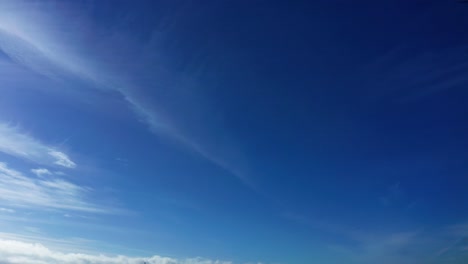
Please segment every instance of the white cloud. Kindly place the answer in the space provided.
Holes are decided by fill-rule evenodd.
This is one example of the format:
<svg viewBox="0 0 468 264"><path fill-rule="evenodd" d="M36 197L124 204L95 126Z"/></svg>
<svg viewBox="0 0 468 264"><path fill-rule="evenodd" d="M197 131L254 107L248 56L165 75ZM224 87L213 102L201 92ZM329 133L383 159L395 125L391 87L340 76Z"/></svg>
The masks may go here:
<svg viewBox="0 0 468 264"><path fill-rule="evenodd" d="M38 176L48 175L52 175L52 174L48 169L42 168L38 168L36 169L31 169L31 172Z"/></svg>
<svg viewBox="0 0 468 264"><path fill-rule="evenodd" d="M13 213L15 213L15 210L7 208L0 208L0 212Z"/></svg>
<svg viewBox="0 0 468 264"><path fill-rule="evenodd" d="M64 253L52 250L41 244L11 240L6 240L0 239L0 263L5 264L85 264L83 263L92 264L167 264L229 264L233 262L207 260L200 258L184 259L180 260L172 258L159 256L145 257L112 256L75 253Z"/></svg>
<svg viewBox="0 0 468 264"><path fill-rule="evenodd" d="M93 212L104 212L104 209L86 201L86 197L91 190L74 184L58 178L50 179L35 179L24 176L21 172L15 170L8 167L6 163L0 162L0 200L13 206L22 207L46 208Z"/></svg>
<svg viewBox="0 0 468 264"><path fill-rule="evenodd" d="M40 164L57 165L68 168L75 168L76 164L64 153L52 147L46 145L26 134L22 133L16 128L4 123L0 123L0 151L9 155L26 159Z"/></svg>

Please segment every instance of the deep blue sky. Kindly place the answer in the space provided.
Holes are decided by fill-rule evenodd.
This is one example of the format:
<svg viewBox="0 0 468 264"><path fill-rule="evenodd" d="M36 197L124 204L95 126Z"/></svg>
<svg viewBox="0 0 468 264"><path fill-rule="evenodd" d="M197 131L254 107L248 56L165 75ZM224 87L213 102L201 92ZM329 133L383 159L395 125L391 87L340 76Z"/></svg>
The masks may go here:
<svg viewBox="0 0 468 264"><path fill-rule="evenodd" d="M468 259L468 89L468 4L446 1L163 1L0 1L0 247L11 248L0 261L10 264L21 256L26 264L46 257L37 255L23 256L25 249L37 242L54 252L85 252L81 259L55 255L46 260L61 263L141 263L144 259L150 263L292 263L465 263ZM95 256L99 252L109 256L105 261ZM166 262L159 256L169 257L175 262ZM111 257L120 254L125 260Z"/></svg>

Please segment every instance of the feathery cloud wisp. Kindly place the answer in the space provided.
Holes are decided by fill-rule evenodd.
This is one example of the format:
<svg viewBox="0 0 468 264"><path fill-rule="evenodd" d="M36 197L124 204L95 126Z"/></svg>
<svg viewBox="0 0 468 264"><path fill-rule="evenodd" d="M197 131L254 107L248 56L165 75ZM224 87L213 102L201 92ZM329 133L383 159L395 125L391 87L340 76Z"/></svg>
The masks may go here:
<svg viewBox="0 0 468 264"><path fill-rule="evenodd" d="M72 162L69 158L65 153L59 151L53 150L52 150L48 152L48 154L56 159L54 163L54 164L65 167L69 168L73 168L77 166L76 165L73 161Z"/></svg>
<svg viewBox="0 0 468 264"><path fill-rule="evenodd" d="M57 209L90 212L105 212L106 210L86 201L86 196L90 190L86 188L61 179L35 179L27 177L20 172L10 168L4 163L0 161L0 200L12 206L21 207L25 207Z"/></svg>
<svg viewBox="0 0 468 264"><path fill-rule="evenodd" d="M71 160L68 155L52 147L46 145L33 138L26 134L19 132L17 128L4 123L0 123L0 151L9 155L29 160L39 164L54 165L54 164L62 167L71 168L76 168L76 163Z"/></svg>

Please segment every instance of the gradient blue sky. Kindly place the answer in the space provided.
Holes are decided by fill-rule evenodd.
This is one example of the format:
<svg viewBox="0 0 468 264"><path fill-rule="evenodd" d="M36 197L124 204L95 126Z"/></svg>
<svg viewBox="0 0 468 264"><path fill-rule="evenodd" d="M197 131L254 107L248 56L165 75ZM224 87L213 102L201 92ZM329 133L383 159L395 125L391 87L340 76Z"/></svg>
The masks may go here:
<svg viewBox="0 0 468 264"><path fill-rule="evenodd" d="M24 263L164 264L281 263L287 264L378 263L468 263L468 33L468 5L452 1L212 1L164 0L153 1L2 1L0 7L0 264Z"/></svg>

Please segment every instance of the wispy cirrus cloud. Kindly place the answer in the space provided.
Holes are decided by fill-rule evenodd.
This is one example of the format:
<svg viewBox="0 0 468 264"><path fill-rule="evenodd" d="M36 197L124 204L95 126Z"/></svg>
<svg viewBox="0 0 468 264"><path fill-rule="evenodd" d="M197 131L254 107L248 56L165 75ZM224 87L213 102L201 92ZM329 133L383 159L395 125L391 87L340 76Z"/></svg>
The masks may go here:
<svg viewBox="0 0 468 264"><path fill-rule="evenodd" d="M187 264L232 264L232 262L205 259L199 258L177 259L155 255L150 257L143 257L115 256L97 255L78 253L64 253L53 250L41 244L25 242L14 240L6 240L0 239L0 263L7 264L72 264L78 263L101 264Z"/></svg>
<svg viewBox="0 0 468 264"><path fill-rule="evenodd" d="M88 188L77 185L59 178L45 179L35 179L25 176L20 172L9 167L6 163L0 162L0 201L4 204L15 207L22 207L38 209L56 209L100 213L106 212L107 210L87 201L87 196L91 190Z"/></svg>
<svg viewBox="0 0 468 264"><path fill-rule="evenodd" d="M70 159L65 153L55 150L52 150L47 153L54 158L55 158L55 160L54 164L65 167L70 168L75 168L76 166L76 164L72 161Z"/></svg>
<svg viewBox="0 0 468 264"><path fill-rule="evenodd" d="M362 68L358 74L360 80L381 88L370 91L371 98L377 99L382 98L394 98L399 101L404 102L408 102L417 101L425 97L466 85L468 78L465 73L468 71L467 54L467 50L465 45L449 47L435 51L426 51L419 46L410 46L402 45L394 48L385 54L377 58L366 66Z"/></svg>
<svg viewBox="0 0 468 264"><path fill-rule="evenodd" d="M67 168L74 168L77 166L75 162L70 159L68 155L50 146L48 146L28 135L19 131L19 129L8 124L4 123L0 123L0 151L9 155L25 159L39 164L50 165L55 165Z"/></svg>
<svg viewBox="0 0 468 264"><path fill-rule="evenodd" d="M465 249L468 245L468 223L455 224L451 225L441 226L437 228L426 228L422 227L409 230L386 230L382 227L377 230L372 230L365 227L352 227L316 219L299 214L291 213L286 213L282 215L287 220L292 221L305 227L318 230L331 234L339 239L327 245L331 254L345 257L346 263L367 264L377 263L390 264L396 263L401 264L430 264L451 263L458 264L467 263L468 257L468 253ZM319 242L323 245L323 240Z"/></svg>
<svg viewBox="0 0 468 264"><path fill-rule="evenodd" d="M215 147L186 131L194 129L187 128L179 118L174 118L174 107L162 108L147 101L147 97L140 94L140 87L148 77L156 74L152 73L146 73L140 69L115 69L106 64L106 60L100 61L86 54L78 53L80 40L75 41L75 37L71 36L63 31L71 32L75 30L63 30L64 23L51 23L52 17L51 11L44 5L35 6L36 13L32 15L25 12L27 4L17 5L9 3L4 9L8 12L0 12L0 49L15 62L36 72L51 78L65 79L69 78L78 79L87 83L95 89L117 93L126 101L140 120L147 124L151 131L168 138L233 175L250 188L255 189L255 185L247 175L246 170L238 161L239 157L237 147L231 146L236 144L221 144L217 142L213 145L222 147ZM153 53L145 54L147 43L138 43L130 37L122 33L112 32L105 36L101 35L96 39L101 47L109 47L105 50L112 50L112 60L121 61L132 61L132 64L142 65L141 68L158 63L147 57L156 57ZM162 95L178 90L188 90L174 87L175 80L154 80L151 86L157 87L163 86ZM174 74L165 71L163 65L158 65L157 69L162 69L164 78L186 79L187 76L166 77ZM55 163L64 166L73 166L73 164L62 160ZM106 57L100 49L95 57ZM125 51L119 49L119 44L125 47ZM136 77L132 75L126 72L135 72ZM198 111L199 107L195 107L191 110ZM114 66L120 63L109 63ZM85 19L83 23L91 23ZM49 155L57 156L55 152ZM76 29L79 36L80 29ZM65 47L76 45L72 48ZM184 108L189 108L185 103ZM178 97L176 101L182 98Z"/></svg>

